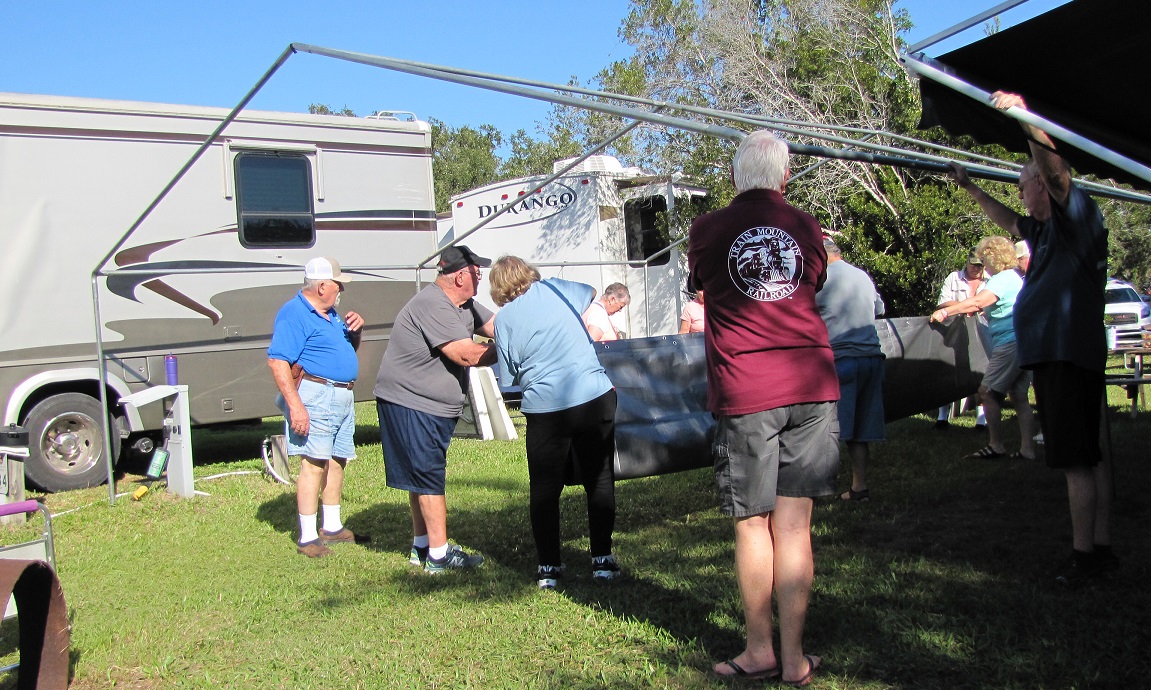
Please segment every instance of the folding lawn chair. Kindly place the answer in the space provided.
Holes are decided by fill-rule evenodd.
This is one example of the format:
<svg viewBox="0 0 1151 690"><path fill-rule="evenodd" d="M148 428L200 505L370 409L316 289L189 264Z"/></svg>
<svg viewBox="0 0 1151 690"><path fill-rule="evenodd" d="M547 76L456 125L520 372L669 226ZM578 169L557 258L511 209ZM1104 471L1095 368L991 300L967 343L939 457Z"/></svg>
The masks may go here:
<svg viewBox="0 0 1151 690"><path fill-rule="evenodd" d="M40 512L44 515L44 528L39 538L15 545L0 547L0 597L8 602L3 619L18 618L20 663L0 669L0 673L18 669L17 689L63 689L68 687L70 631L62 589L55 572L55 557L50 514L44 505L33 499L0 505L0 516Z"/></svg>

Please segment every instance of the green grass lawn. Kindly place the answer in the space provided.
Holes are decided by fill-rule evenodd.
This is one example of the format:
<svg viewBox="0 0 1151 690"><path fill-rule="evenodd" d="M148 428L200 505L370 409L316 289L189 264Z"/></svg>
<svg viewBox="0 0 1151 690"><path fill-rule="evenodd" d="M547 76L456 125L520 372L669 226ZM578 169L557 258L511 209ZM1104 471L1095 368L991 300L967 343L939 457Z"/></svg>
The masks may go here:
<svg viewBox="0 0 1151 690"><path fill-rule="evenodd" d="M479 570L429 577L407 564L410 529L406 494L386 488L373 406L360 407L359 456L349 467L343 510L347 526L374 539L369 547L341 545L330 558L310 560L295 554L296 513L293 490L256 473L207 479L210 475L260 469L259 442L280 426L193 433L198 496L183 501L155 489L137 503L126 496L111 507L104 487L46 497L55 518L57 559L72 622L73 688L707 688L733 686L710 675L710 666L742 649L742 615L732 568L732 525L718 512L709 469L618 483L617 549L626 577L607 587L590 582L582 491L570 488L563 497L565 558L574 577L558 592L539 592L534 583L535 554L529 527L523 442L454 440L448 460L449 537L488 559ZM1147 585L1151 412L1130 419L1122 390L1114 389L1111 416L1116 478L1115 543L1122 570L1073 594L1054 585L1052 572L1071 547L1063 476L1037 461L960 459L986 442L967 415L943 433L924 415L888 425L889 442L873 447L870 504L820 502L815 511L816 577L806 631L807 650L825 657L814 688L1078 688L1145 687L1151 670L1144 627L1151 619ZM15 623L0 627L0 662L16 660ZM0 528L5 543L22 540L23 531ZM131 493L138 477L125 475L118 490ZM1008 411L1009 442L1017 429Z"/></svg>

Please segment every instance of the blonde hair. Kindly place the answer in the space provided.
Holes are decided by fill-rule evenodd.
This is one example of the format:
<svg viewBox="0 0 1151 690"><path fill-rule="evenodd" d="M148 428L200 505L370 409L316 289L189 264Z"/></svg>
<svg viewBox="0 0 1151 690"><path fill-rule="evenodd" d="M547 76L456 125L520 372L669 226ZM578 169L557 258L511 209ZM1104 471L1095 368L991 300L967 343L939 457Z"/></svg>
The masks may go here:
<svg viewBox="0 0 1151 690"><path fill-rule="evenodd" d="M1014 243L1006 237L998 236L991 236L981 240L974 250L982 262L984 267L996 273L1011 269L1018 265Z"/></svg>
<svg viewBox="0 0 1151 690"><path fill-rule="evenodd" d="M518 257L510 255L502 255L492 265L488 274L489 282L491 286L490 295L497 306L503 306L527 292L532 283L539 281L541 277L537 269Z"/></svg>

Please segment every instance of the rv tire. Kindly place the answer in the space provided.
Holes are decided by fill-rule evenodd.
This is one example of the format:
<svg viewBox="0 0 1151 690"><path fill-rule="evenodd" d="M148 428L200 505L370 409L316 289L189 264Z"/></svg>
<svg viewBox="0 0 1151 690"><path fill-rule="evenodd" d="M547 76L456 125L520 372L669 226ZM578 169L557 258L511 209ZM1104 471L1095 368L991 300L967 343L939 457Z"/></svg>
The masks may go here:
<svg viewBox="0 0 1151 690"><path fill-rule="evenodd" d="M80 393L63 393L48 397L33 407L24 423L29 433L29 456L25 463L25 478L28 483L44 491L53 492L90 487L104 483L107 479L103 429L99 421L102 417L100 401L88 395ZM121 439L118 434L113 434L113 463L118 458Z"/></svg>

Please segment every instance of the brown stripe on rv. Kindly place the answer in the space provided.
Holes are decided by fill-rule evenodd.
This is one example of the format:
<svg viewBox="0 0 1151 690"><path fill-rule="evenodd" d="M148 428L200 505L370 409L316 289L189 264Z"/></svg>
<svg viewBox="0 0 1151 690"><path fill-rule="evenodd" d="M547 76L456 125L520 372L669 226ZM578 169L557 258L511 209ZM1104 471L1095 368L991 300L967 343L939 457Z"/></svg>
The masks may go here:
<svg viewBox="0 0 1151 690"><path fill-rule="evenodd" d="M206 139L203 134L141 131L112 131L104 129L91 129L11 125L0 128L3 133L21 136L52 136L106 139L110 136L122 139L131 139L193 143L200 144ZM244 141L262 141L273 145L277 143L303 143L314 144L322 150L358 151L423 156L432 156L432 149L428 147L358 144L350 144L345 142L289 141L278 139L265 139L245 137Z"/></svg>
<svg viewBox="0 0 1151 690"><path fill-rule="evenodd" d="M158 279L154 279L143 283L142 287L149 289L157 294L181 305L191 310L208 317L214 325L218 324L220 317L216 312L207 307L202 305Z"/></svg>

